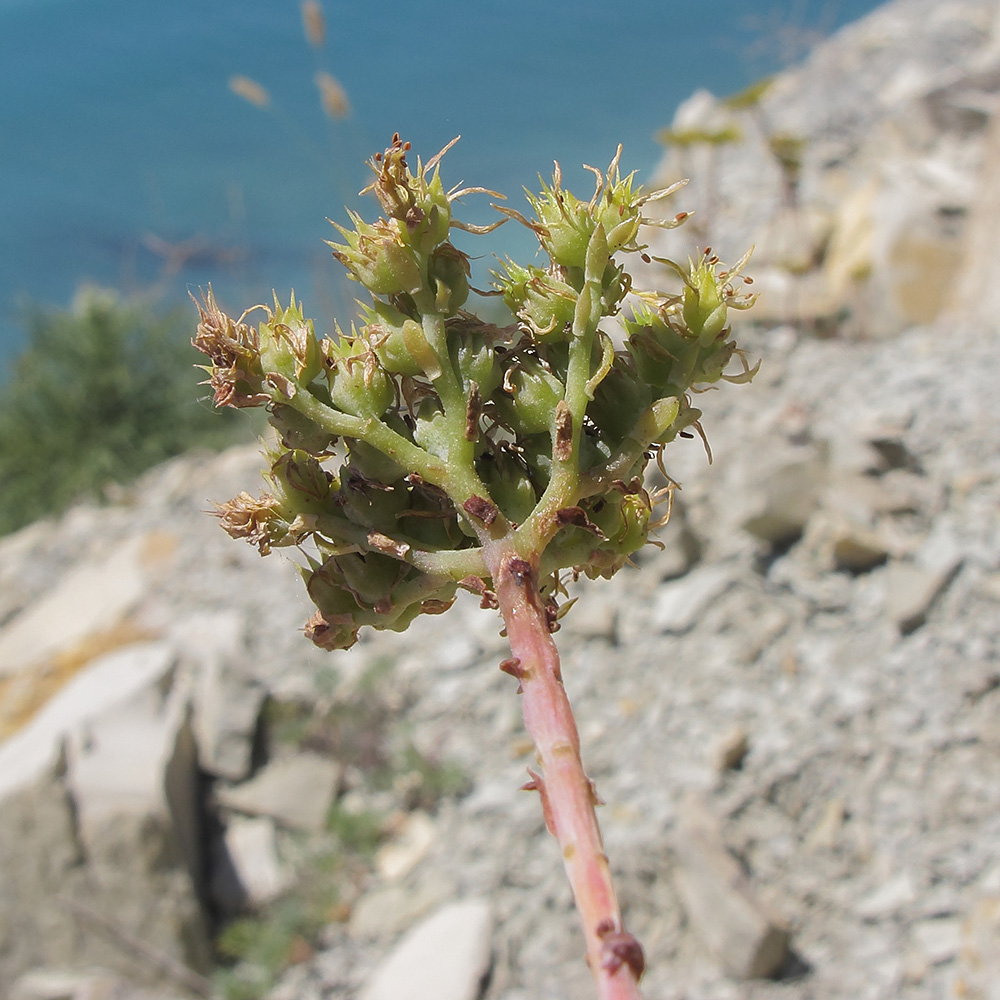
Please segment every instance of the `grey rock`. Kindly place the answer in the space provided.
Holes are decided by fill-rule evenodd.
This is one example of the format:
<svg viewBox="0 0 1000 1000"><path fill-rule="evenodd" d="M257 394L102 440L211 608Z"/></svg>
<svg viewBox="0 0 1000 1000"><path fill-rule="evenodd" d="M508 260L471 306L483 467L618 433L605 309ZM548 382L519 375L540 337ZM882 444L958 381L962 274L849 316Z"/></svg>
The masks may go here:
<svg viewBox="0 0 1000 1000"><path fill-rule="evenodd" d="M733 581L732 573L727 566L707 566L695 570L683 577L665 584L657 593L652 611L652 625L657 631L665 633L682 633L692 628L707 605L721 596Z"/></svg>
<svg viewBox="0 0 1000 1000"><path fill-rule="evenodd" d="M254 909L264 906L287 891L294 883L294 873L279 857L274 822L268 817L246 818L235 816L226 825L221 846L225 853L213 866L212 896L228 914L235 914L247 908Z"/></svg>
<svg viewBox="0 0 1000 1000"><path fill-rule="evenodd" d="M831 552L834 569L857 573L866 572L885 562L889 555L888 546L876 532L845 522L835 531L831 540Z"/></svg>
<svg viewBox="0 0 1000 1000"><path fill-rule="evenodd" d="M916 891L910 876L904 872L887 879L857 901L854 911L865 920L875 921L897 912L916 899Z"/></svg>
<svg viewBox="0 0 1000 1000"><path fill-rule="evenodd" d="M743 872L724 844L718 822L698 796L690 795L683 800L674 840L678 861L674 877L686 910L696 931L730 976L740 979L766 977L777 971L788 959L790 935L784 922L772 915L756 896Z"/></svg>
<svg viewBox="0 0 1000 1000"><path fill-rule="evenodd" d="M947 567L942 570L927 569L911 563L893 562L887 568L885 579L885 603L886 613L903 634L908 634L923 625L933 604L950 579L951 572Z"/></svg>
<svg viewBox="0 0 1000 1000"><path fill-rule="evenodd" d="M918 947L931 964L938 964L955 959L961 945L962 921L951 918L938 918L916 922L912 928L912 935Z"/></svg>
<svg viewBox="0 0 1000 1000"><path fill-rule="evenodd" d="M438 874L434 874L413 886L398 883L376 885L364 894L352 908L350 920L350 934L356 938L378 938L385 939L396 935L407 929L415 920L447 902L454 894L455 887L453 881Z"/></svg>
<svg viewBox="0 0 1000 1000"><path fill-rule="evenodd" d="M750 749L750 742L749 735L742 726L735 726L725 734L715 747L713 754L713 761L716 770L720 772L740 768Z"/></svg>
<svg viewBox="0 0 1000 1000"><path fill-rule="evenodd" d="M795 540L802 534L817 505L826 477L825 463L821 458L811 457L790 463L773 471L764 478L758 509L745 518L741 527L757 538L772 545L780 546Z"/></svg>
<svg viewBox="0 0 1000 1000"><path fill-rule="evenodd" d="M89 719L101 715L142 692L163 683L176 662L173 651L165 642L138 644L95 660L71 679L46 703L23 728L0 745L0 801L11 792L28 785L53 767L68 734L76 730Z"/></svg>
<svg viewBox="0 0 1000 1000"><path fill-rule="evenodd" d="M616 641L618 625L618 609L617 604L604 595L599 586L592 586L585 589L576 602L570 612L573 631L583 639L600 639L612 643Z"/></svg>
<svg viewBox="0 0 1000 1000"><path fill-rule="evenodd" d="M361 994L362 1000L476 1000L490 965L493 916L490 904L483 900L473 899L448 905L423 921L405 936L382 963Z"/></svg>
<svg viewBox="0 0 1000 1000"><path fill-rule="evenodd" d="M0 677L13 675L50 660L54 655L114 626L137 605L149 586L149 568L145 555L150 539L144 534L137 534L96 562L86 561L65 575L54 589L22 611L0 631Z"/></svg>
<svg viewBox="0 0 1000 1000"><path fill-rule="evenodd" d="M408 814L395 831L392 838L380 847L375 857L375 867L381 877L388 881L399 879L409 874L427 854L435 840L436 830L432 818L423 810L417 810Z"/></svg>
<svg viewBox="0 0 1000 1000"><path fill-rule="evenodd" d="M253 743L260 714L266 695L266 688L246 672L245 628L242 615L237 610L195 616L184 621L172 637L194 670L194 730L198 742L200 764L207 772L230 781L241 781L250 773Z"/></svg>
<svg viewBox="0 0 1000 1000"><path fill-rule="evenodd" d="M225 808L251 815L272 817L278 823L289 828L310 831L321 831L336 796L341 770L337 762L314 752L279 757L265 765L254 777L237 785L220 785L215 791L219 804Z"/></svg>

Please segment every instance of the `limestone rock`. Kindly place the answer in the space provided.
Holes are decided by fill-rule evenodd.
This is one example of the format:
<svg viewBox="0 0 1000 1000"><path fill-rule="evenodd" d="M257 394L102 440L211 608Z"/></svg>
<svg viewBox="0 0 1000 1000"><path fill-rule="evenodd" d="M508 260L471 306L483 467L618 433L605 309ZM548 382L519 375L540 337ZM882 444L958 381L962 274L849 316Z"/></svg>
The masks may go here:
<svg viewBox="0 0 1000 1000"><path fill-rule="evenodd" d="M923 625L934 602L946 585L951 575L948 569L929 569L911 562L892 562L887 568L885 579L885 603L886 613L904 635Z"/></svg>
<svg viewBox="0 0 1000 1000"><path fill-rule="evenodd" d="M428 852L435 839L435 825L428 813L418 810L407 815L392 839L380 847L375 858L376 869L385 880L392 880L404 877L418 865Z"/></svg>
<svg viewBox="0 0 1000 1000"><path fill-rule="evenodd" d="M241 781L250 773L253 741L267 690L246 671L245 625L242 616L237 610L195 616L184 621L173 636L194 670L194 730L198 742L200 766L207 772L230 781Z"/></svg>
<svg viewBox="0 0 1000 1000"><path fill-rule="evenodd" d="M435 875L412 886L399 883L376 885L365 893L352 908L350 919L350 932L353 938L383 938L396 935L407 929L414 920L443 905L455 894L452 880Z"/></svg>
<svg viewBox="0 0 1000 1000"><path fill-rule="evenodd" d="M86 562L65 575L54 589L19 614L0 631L0 676L10 676L36 664L48 661L58 652L112 627L137 605L148 587L150 559L155 559L156 541L143 533L129 539L99 562Z"/></svg>
<svg viewBox="0 0 1000 1000"><path fill-rule="evenodd" d="M1000 1000L1000 897L989 896L979 901L961 927L959 966L955 982L956 992L975 1000Z"/></svg>
<svg viewBox="0 0 1000 1000"><path fill-rule="evenodd" d="M819 456L811 456L784 465L771 471L763 480L757 507L743 521L742 527L756 538L775 546L784 546L801 536L816 506L826 478L825 463Z"/></svg>
<svg viewBox="0 0 1000 1000"><path fill-rule="evenodd" d="M52 766L67 735L88 719L102 714L164 679L175 664L174 653L166 643L156 642L137 645L99 659L80 672L52 697L25 727L0 745L0 799L12 791L29 784Z"/></svg>
<svg viewBox="0 0 1000 1000"><path fill-rule="evenodd" d="M750 749L749 735L743 727L735 726L724 735L715 748L713 755L713 763L716 771L721 772L740 768Z"/></svg>
<svg viewBox="0 0 1000 1000"><path fill-rule="evenodd" d="M293 829L317 831L322 829L335 798L341 771L340 766L331 759L315 753L303 753L279 757L265 765L258 773L248 780L237 785L219 787L216 794L220 805L231 810L257 816L270 816L281 825Z"/></svg>
<svg viewBox="0 0 1000 1000"><path fill-rule="evenodd" d="M278 854L275 825L269 817L232 817L226 825L221 846L224 856L217 858L213 868L212 896L227 913L235 914L246 908L255 909L265 905L284 893L292 886L294 879L291 869L282 862Z"/></svg>
<svg viewBox="0 0 1000 1000"><path fill-rule="evenodd" d="M657 594L652 612L652 624L658 631L666 633L682 633L694 627L699 615L708 603L719 597L732 584L732 575L726 566L707 566L695 570L683 577L665 584Z"/></svg>
<svg viewBox="0 0 1000 1000"><path fill-rule="evenodd" d="M839 523L830 540L832 560L835 569L858 573L866 572L885 562L889 555L888 547L875 531L844 521Z"/></svg>
<svg viewBox="0 0 1000 1000"><path fill-rule="evenodd" d="M776 972L787 960L790 936L783 922L772 916L756 897L746 877L724 844L718 823L698 797L690 794L682 803L675 841L678 863L674 876L685 907L696 931L728 973L738 979L766 977Z"/></svg>
<svg viewBox="0 0 1000 1000"><path fill-rule="evenodd" d="M413 928L396 946L379 967L361 994L362 1000L476 1000L491 962L492 907L486 901L474 899L445 906Z"/></svg>

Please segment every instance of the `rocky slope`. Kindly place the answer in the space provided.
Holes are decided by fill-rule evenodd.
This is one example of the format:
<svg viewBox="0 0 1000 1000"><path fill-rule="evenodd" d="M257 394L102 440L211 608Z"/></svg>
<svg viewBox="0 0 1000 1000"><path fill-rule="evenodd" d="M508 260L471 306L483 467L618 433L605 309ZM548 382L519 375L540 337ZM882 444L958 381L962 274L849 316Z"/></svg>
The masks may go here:
<svg viewBox="0 0 1000 1000"><path fill-rule="evenodd" d="M681 197L685 208L697 210L694 224L657 243L657 248L682 255L691 251L692 233L734 257L756 244L754 272L763 295L757 318L793 322L823 331L836 330L885 337L936 317L968 298L958 290L968 259L969 223L986 192L976 186L985 155L984 135L1000 94L1000 42L996 5L988 0L894 0L819 46L802 66L781 75L755 96L748 92L727 101L699 91L679 108L671 129L674 141L661 169L662 179L692 178Z"/></svg>
<svg viewBox="0 0 1000 1000"><path fill-rule="evenodd" d="M806 321L747 329L750 353L766 360L751 388L727 387L705 401L714 465L696 440L673 446L666 470L684 486L661 542L610 582L576 587L580 597L557 636L591 774L605 803L601 819L630 927L646 945L648 998L997 997L1000 965L1000 428L995 405L1000 325L989 309L989 272L958 306L943 299L916 318L894 313L874 332L857 309L850 330L892 338L810 337ZM496 668L505 648L496 617L469 600L401 635L374 633L348 653L321 654L298 631L309 612L292 564L230 541L204 509L258 482L256 448L185 457L152 472L104 508L82 507L0 541L0 993L19 998L173 997L211 993L209 936L241 913L254 918L229 928L228 948L243 957L224 984L231 995L260 996L285 965L272 999L566 1000L592 994L566 881L535 796L517 791L529 762L513 681ZM888 120L988 58L994 4L900 0L833 39L765 99L769 122L813 100L816 115L788 119L809 132L798 213L821 191L834 145L850 177L873 164ZM996 101L984 84L980 125L964 131L956 254L982 254L1000 229L987 125ZM775 216L762 195L718 227L715 243L738 246ZM720 193L764 183L767 166L721 150L714 177ZM870 250L866 295L893 288L892 255ZM955 139L942 125L916 153L886 152L887 163L915 163ZM890 101L897 46L908 50L909 97ZM815 201L841 211L829 190ZM835 94L831 79L857 83Z"/></svg>

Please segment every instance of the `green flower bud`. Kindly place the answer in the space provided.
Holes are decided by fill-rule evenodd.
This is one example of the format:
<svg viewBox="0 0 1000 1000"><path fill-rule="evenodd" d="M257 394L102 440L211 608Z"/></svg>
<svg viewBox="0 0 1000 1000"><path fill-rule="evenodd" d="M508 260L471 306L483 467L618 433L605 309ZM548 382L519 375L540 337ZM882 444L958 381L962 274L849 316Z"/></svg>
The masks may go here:
<svg viewBox="0 0 1000 1000"><path fill-rule="evenodd" d="M393 383L383 368L375 352L364 348L362 340L352 331L352 337L344 337L341 333L339 342L324 341L330 397L332 404L345 413L365 418L379 418L395 401L395 391Z"/></svg>
<svg viewBox="0 0 1000 1000"><path fill-rule="evenodd" d="M699 345L697 340L687 335L687 330L673 321L668 311L638 307L632 319L623 318L622 323L628 337L627 349L632 358L638 376L649 385L656 396L679 394L688 389L699 358Z"/></svg>
<svg viewBox="0 0 1000 1000"><path fill-rule="evenodd" d="M558 173L551 188L545 184L540 195L529 195L529 201L544 232L539 234L539 240L554 264L566 267L585 267L587 248L596 223L591 215L587 204L579 201L572 193L561 188Z"/></svg>
<svg viewBox="0 0 1000 1000"><path fill-rule="evenodd" d="M377 611L382 614L387 614L392 605L392 592L412 568L405 563L392 557L373 552L361 553L355 552L337 556L336 561L344 581L344 585L354 596L360 607Z"/></svg>
<svg viewBox="0 0 1000 1000"><path fill-rule="evenodd" d="M329 242L335 258L347 268L352 277L359 281L372 293L378 295L392 295L401 293L416 294L425 287L425 281L418 262L409 248L401 245L399 235L393 227L381 220L374 225L365 224L355 212L349 215L356 226L353 231L333 223L346 240L345 245Z"/></svg>
<svg viewBox="0 0 1000 1000"><path fill-rule="evenodd" d="M363 193L373 190L388 218L397 221L400 240L420 253L427 254L447 239L451 222L450 204L439 175L437 164L447 147L431 160L426 169L418 162L417 174L410 172L406 159L411 144L402 141L397 132L392 143L383 153L375 155L369 163L377 178Z"/></svg>
<svg viewBox="0 0 1000 1000"><path fill-rule="evenodd" d="M654 443L661 444L667 444L674 440L683 431L697 423L702 415L702 411L686 402L686 398L682 395L678 400L678 412L664 432L657 437Z"/></svg>
<svg viewBox="0 0 1000 1000"><path fill-rule="evenodd" d="M528 469L522 461L505 448L484 453L477 463L477 469L493 500L507 519L513 524L523 523L535 508L538 497Z"/></svg>
<svg viewBox="0 0 1000 1000"><path fill-rule="evenodd" d="M551 439L547 431L519 439L518 445L521 450L521 455L529 470L539 494L544 491L551 477L552 461L552 448Z"/></svg>
<svg viewBox="0 0 1000 1000"><path fill-rule="evenodd" d="M389 485L395 484L406 475L406 470L396 462L366 442L358 439L350 439L348 443L349 464L366 480Z"/></svg>
<svg viewBox="0 0 1000 1000"><path fill-rule="evenodd" d="M313 320L306 320L292 292L289 307L283 308L275 295L275 308L266 322L260 325L259 334L261 363L265 371L277 374L300 386L308 385L319 373L322 362L321 353L314 334Z"/></svg>
<svg viewBox="0 0 1000 1000"><path fill-rule="evenodd" d="M636 422L652 401L652 394L646 381L640 378L631 357L618 354L615 358L612 368L596 388L594 398L587 408L587 414L604 437L615 444L619 444L634 427Z"/></svg>
<svg viewBox="0 0 1000 1000"><path fill-rule="evenodd" d="M529 354L519 359L515 367L509 372L504 384L505 392L498 397L497 404L498 410L518 436L532 435L548 431L553 421L556 407L565 394L565 386L537 359Z"/></svg>
<svg viewBox="0 0 1000 1000"><path fill-rule="evenodd" d="M345 586L344 576L339 567L337 557L326 560L321 566L301 567L300 572L304 579L309 596L327 622L339 625L353 623L359 609L359 603Z"/></svg>
<svg viewBox="0 0 1000 1000"><path fill-rule="evenodd" d="M394 375L415 376L423 374L422 366L411 354L406 344L418 336L422 336L421 326L419 322L407 316L393 306L376 299L371 306L363 306L363 315L366 325L363 335L387 372Z"/></svg>
<svg viewBox="0 0 1000 1000"><path fill-rule="evenodd" d="M336 499L344 516L353 523L369 530L375 530L388 535L396 530L397 519L408 506L408 498L405 484L398 482L393 485L365 478L358 469L352 466L344 466L340 474L341 487Z"/></svg>
<svg viewBox="0 0 1000 1000"><path fill-rule="evenodd" d="M430 259L429 272L435 292L435 300L438 311L447 316L453 316L468 299L470 268L468 257L446 242L437 247Z"/></svg>
<svg viewBox="0 0 1000 1000"><path fill-rule="evenodd" d="M357 642L360 626L354 624L349 617L346 622L339 624L326 620L321 612L317 611L307 623L304 629L304 635L318 647L328 651L350 649Z"/></svg>
<svg viewBox="0 0 1000 1000"><path fill-rule="evenodd" d="M241 320L235 322L219 308L210 287L201 304L195 300L201 318L191 345L211 359L212 364L204 368L210 375L209 383L213 390L213 405L245 408L263 405L271 401L272 396L264 382L258 333Z"/></svg>
<svg viewBox="0 0 1000 1000"><path fill-rule="evenodd" d="M336 441L335 437L317 426L293 407L285 404L275 403L270 408L268 419L270 424L275 428L282 446L288 450L299 449L315 455L320 455L329 449Z"/></svg>
<svg viewBox="0 0 1000 1000"><path fill-rule="evenodd" d="M708 347L715 341L726 327L727 309L724 292L724 284L719 279L712 264L704 260L696 266L691 263L689 276L683 291L682 308L684 320L689 330L702 347Z"/></svg>
<svg viewBox="0 0 1000 1000"><path fill-rule="evenodd" d="M698 383L712 383L719 380L732 359L736 351L736 341L717 342L715 346L703 352L694 381Z"/></svg>
<svg viewBox="0 0 1000 1000"><path fill-rule="evenodd" d="M222 527L232 538L242 538L257 546L261 555L267 555L273 546L281 545L288 534L289 520L282 515L280 499L266 494L257 499L242 491L235 499L216 505L215 515L219 518Z"/></svg>
<svg viewBox="0 0 1000 1000"><path fill-rule="evenodd" d="M597 434L585 433L580 436L579 449L579 457L578 461L581 472L585 472L598 465L602 464L610 459L612 451L610 443Z"/></svg>
<svg viewBox="0 0 1000 1000"><path fill-rule="evenodd" d="M634 172L621 179L618 171L617 154L608 171L608 180L603 192L599 197L594 212L596 221L602 225L607 236L608 249L612 254L622 249L635 248L635 242L641 222L641 209L642 201L638 196L638 188L633 192L632 184L634 177Z"/></svg>
<svg viewBox="0 0 1000 1000"><path fill-rule="evenodd" d="M454 431L447 421L444 412L436 398L428 396L421 400L417 410L413 435L415 442L429 452L447 461Z"/></svg>
<svg viewBox="0 0 1000 1000"><path fill-rule="evenodd" d="M306 451L296 449L282 453L272 463L269 477L275 486L284 510L291 515L289 521L297 514L319 513L332 490L333 478L320 464L318 460Z"/></svg>
<svg viewBox="0 0 1000 1000"><path fill-rule="evenodd" d="M469 322L464 315L451 319L447 325L448 343L452 363L462 379L463 388L467 393L474 381L478 387L481 395L484 399L491 397L502 381L503 370L493 345L496 339L497 329L477 321Z"/></svg>
<svg viewBox="0 0 1000 1000"><path fill-rule="evenodd" d="M509 259L504 263L505 275L499 275L495 287L503 293L504 301L525 325L532 338L541 343L568 340L575 312L578 293L575 288L544 270L536 267L521 267Z"/></svg>

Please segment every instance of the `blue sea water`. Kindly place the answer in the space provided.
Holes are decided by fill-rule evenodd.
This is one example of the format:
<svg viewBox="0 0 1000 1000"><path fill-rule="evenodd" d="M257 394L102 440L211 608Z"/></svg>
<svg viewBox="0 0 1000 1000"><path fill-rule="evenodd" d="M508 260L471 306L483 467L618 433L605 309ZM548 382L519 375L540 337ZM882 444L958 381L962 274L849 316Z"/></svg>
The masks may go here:
<svg viewBox="0 0 1000 1000"><path fill-rule="evenodd" d="M298 0L173 0L162 5L123 0L0 0L0 370L24 342L24 312L29 301L66 306L80 284L90 282L148 295L158 306L183 301L188 291L212 283L220 302L231 311L294 288L323 328L348 309L352 292L322 241L336 236L325 218L345 221L344 205L361 206L356 193L368 180L363 161L400 131L426 159L459 133L463 138L444 160L444 181L493 187L522 207L521 188L560 160L568 183L589 191L591 182L579 164L606 165L619 141L625 144L624 166L647 178L662 152L652 136L697 86L727 94L801 56L809 42L878 6L870 0L778 0L748 4L731 0L685 3L650 0L428 0L405 4L383 0L324 0L327 40L317 49L305 39ZM321 111L313 79L319 69L332 73L344 85L353 109L348 119L334 122ZM533 245L530 234L511 223L494 234L488 253L522 253ZM272 102L262 109L232 94L227 81L239 73L267 88ZM462 217L480 223L491 217L486 198L471 196Z"/></svg>

